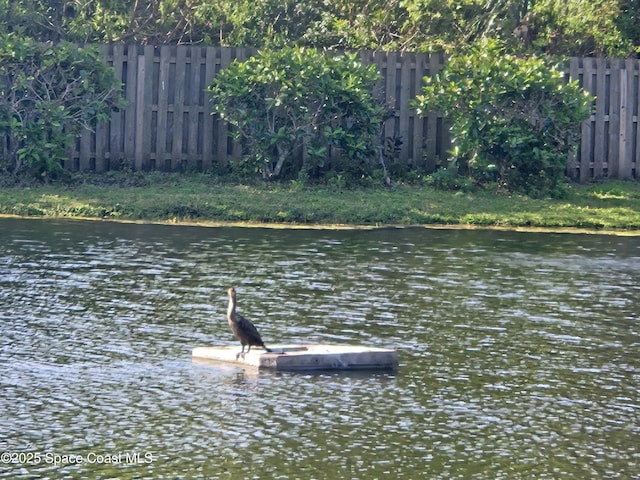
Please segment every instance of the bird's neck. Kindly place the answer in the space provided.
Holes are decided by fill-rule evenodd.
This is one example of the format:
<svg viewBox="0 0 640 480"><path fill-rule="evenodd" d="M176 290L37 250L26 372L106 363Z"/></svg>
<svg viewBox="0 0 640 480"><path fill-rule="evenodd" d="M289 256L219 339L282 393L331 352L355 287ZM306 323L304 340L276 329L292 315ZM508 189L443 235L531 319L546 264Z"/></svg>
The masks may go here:
<svg viewBox="0 0 640 480"><path fill-rule="evenodd" d="M234 298L230 297L229 299L228 312L228 316L231 316L236 310L236 303Z"/></svg>

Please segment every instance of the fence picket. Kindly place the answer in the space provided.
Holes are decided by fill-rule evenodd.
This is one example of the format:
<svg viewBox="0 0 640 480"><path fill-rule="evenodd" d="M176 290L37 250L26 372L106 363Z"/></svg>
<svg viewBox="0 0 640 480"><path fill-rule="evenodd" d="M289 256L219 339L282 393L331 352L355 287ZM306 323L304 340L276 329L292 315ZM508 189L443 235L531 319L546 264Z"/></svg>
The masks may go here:
<svg viewBox="0 0 640 480"><path fill-rule="evenodd" d="M136 110L144 107L142 99L138 102L137 89L137 68L138 60L137 51L138 47L134 45L126 46L127 51L125 55L125 60L123 64L123 69L126 65L126 92L127 106L125 107L124 124L124 150L125 160L129 161L133 166L138 166L140 160L135 158L135 138Z"/></svg>
<svg viewBox="0 0 640 480"><path fill-rule="evenodd" d="M109 125L109 138L108 163L109 169L118 169L124 159L124 144L122 136L124 112L124 108L112 113ZM112 57L114 73L117 79L122 82L126 99L126 87L123 76L124 54L124 45L114 45L112 51Z"/></svg>
<svg viewBox="0 0 640 480"><path fill-rule="evenodd" d="M583 183L592 177L592 167L594 159L595 133L594 122L595 124L595 112L589 118L582 123L581 148L581 155L578 176L579 181ZM594 80L594 66L593 59L585 58L583 62L582 70L583 88L593 96L596 92L596 88ZM594 107L598 106L594 100Z"/></svg>
<svg viewBox="0 0 640 480"><path fill-rule="evenodd" d="M624 112L624 107L621 106L622 90L621 79L623 70L619 58L611 60L609 80L610 84L609 95L609 124L608 131L609 135L608 144L608 165L607 176L619 177L620 149L620 135L623 134L621 127L621 112Z"/></svg>
<svg viewBox="0 0 640 480"><path fill-rule="evenodd" d="M631 91L632 95L628 95L628 118L632 119L630 128L632 135L630 142L629 149L630 153L626 160L626 172L629 178L638 178L640 167L640 67L640 60L627 60L628 77L633 87ZM631 74L631 63L633 67L633 71Z"/></svg>
<svg viewBox="0 0 640 480"><path fill-rule="evenodd" d="M212 115L212 103L207 95L204 95L203 113L204 112L202 131L202 147L203 169L211 168L214 164L213 153L215 151L214 144L215 140L214 129L214 115ZM205 52L205 69L204 80L205 89L210 84L214 77L216 72L216 53L217 49L213 47L206 47Z"/></svg>
<svg viewBox="0 0 640 480"><path fill-rule="evenodd" d="M222 165L226 165L229 159L229 150L228 146L229 142L228 138L229 134L228 129L229 127L227 123L222 120L218 115L217 118L216 125L218 130L217 141L217 152L218 162ZM219 48L219 55L217 61L216 73L218 73L232 62L231 53L231 49L226 47Z"/></svg>
<svg viewBox="0 0 640 480"><path fill-rule="evenodd" d="M617 178L628 178L627 168L630 150L630 127L632 123L632 118L628 115L632 109L627 107L629 91L629 73L633 74L633 66L629 64L629 59L627 59L625 68L620 71L619 81L620 87L619 110L619 121Z"/></svg>

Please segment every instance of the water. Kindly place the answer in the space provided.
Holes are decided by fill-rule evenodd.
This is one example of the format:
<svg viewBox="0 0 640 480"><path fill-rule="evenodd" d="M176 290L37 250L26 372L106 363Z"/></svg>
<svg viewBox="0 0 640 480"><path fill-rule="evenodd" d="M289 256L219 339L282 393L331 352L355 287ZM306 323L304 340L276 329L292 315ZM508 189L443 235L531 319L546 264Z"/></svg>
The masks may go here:
<svg viewBox="0 0 640 480"><path fill-rule="evenodd" d="M533 479L640 478L640 240L632 237L450 230L394 229L374 231L321 231L131 225L67 221L1 219L0 224L0 447L0 478L24 478L401 479ZM225 320L227 287L238 288L239 311L255 321L266 342L352 343L398 348L401 362L398 371L347 373L284 373L191 361L193 346L235 344Z"/></svg>

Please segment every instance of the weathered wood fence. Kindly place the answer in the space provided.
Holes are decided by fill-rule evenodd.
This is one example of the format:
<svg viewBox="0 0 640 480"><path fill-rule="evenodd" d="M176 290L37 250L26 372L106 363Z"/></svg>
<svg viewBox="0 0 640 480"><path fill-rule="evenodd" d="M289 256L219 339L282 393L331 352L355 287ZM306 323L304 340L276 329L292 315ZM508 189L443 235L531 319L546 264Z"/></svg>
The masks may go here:
<svg viewBox="0 0 640 480"><path fill-rule="evenodd" d="M206 169L240 157L240 146L229 137L227 124L211 113L211 102L205 90L217 73L236 59L244 59L255 53L253 49L191 46L106 45L101 47L106 62L114 68L117 77L123 81L127 106L111 115L111 121L97 125L94 132L85 132L78 141L66 167L75 170L103 171L116 169L126 163L136 169L178 170L187 168ZM597 97L594 114L582 125L582 143L576 157L568 160L568 174L581 182L599 178L637 178L640 165L640 124L638 120L640 100L640 59L572 58L566 71L572 79L579 79L584 88ZM361 52L363 63L378 65L382 78L379 92L396 114L385 125L384 136L401 136L403 140L397 161L433 169L445 158L450 145L448 129L443 118L436 114L421 119L409 106L409 100L419 93L423 77L435 73L443 67L443 55L408 52Z"/></svg>
<svg viewBox="0 0 640 480"><path fill-rule="evenodd" d="M639 74L640 60L635 59L577 58L571 58L568 70L570 79L578 79L582 87L596 97L594 114L582 124L581 144L577 157L569 162L568 172L571 177L583 182L593 179L609 178L620 179L638 178L640 166L640 124L639 120L640 94Z"/></svg>

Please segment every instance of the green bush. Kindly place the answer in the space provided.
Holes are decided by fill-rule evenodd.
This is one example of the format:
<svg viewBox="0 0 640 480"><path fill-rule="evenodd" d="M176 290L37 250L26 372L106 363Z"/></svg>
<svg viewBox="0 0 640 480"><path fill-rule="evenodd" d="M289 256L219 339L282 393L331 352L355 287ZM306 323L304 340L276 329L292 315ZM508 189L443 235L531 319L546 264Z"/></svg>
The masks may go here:
<svg viewBox="0 0 640 480"><path fill-rule="evenodd" d="M380 78L375 66L364 66L351 54L326 54L314 49L289 47L278 50L266 50L243 62L235 61L216 76L209 88L216 112L233 126L233 133L242 138L246 154L237 167L246 172L260 173L264 179L283 177L294 179L307 175L313 179L333 170L347 171L351 175L364 175L371 164L367 161L373 156L382 118L382 107L372 94L373 87Z"/></svg>
<svg viewBox="0 0 640 480"><path fill-rule="evenodd" d="M499 43L490 40L476 44L468 54L454 56L436 76L425 78L425 87L412 105L421 113L438 109L452 122L452 139L454 147L451 153L461 172L467 173L480 183L498 181L503 188L536 196L556 194L561 190L569 154L579 143L580 123L589 116L592 99L575 81L567 83L561 70L549 67L545 60L535 57L521 58L507 54Z"/></svg>
<svg viewBox="0 0 640 480"><path fill-rule="evenodd" d="M0 171L16 174L26 173L41 178L53 177L61 173L61 162L67 158L66 149L77 136L82 128L90 128L96 120L106 119L111 109L120 104L119 85L116 81L112 70L105 65L95 49L87 47L79 48L69 43L39 43L30 38L11 34L0 35Z"/></svg>

